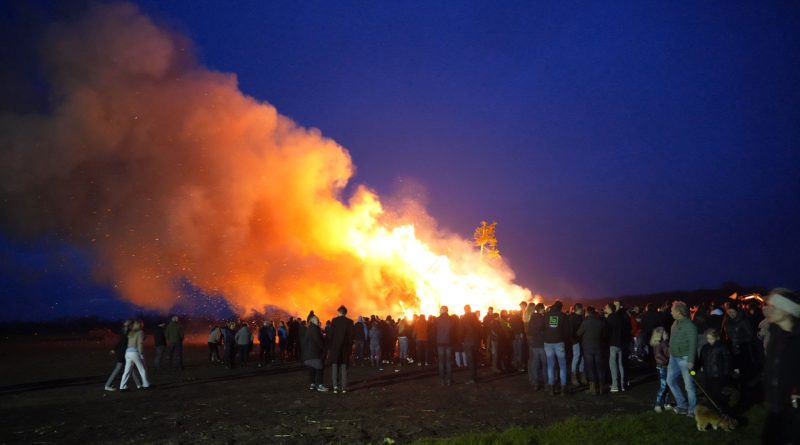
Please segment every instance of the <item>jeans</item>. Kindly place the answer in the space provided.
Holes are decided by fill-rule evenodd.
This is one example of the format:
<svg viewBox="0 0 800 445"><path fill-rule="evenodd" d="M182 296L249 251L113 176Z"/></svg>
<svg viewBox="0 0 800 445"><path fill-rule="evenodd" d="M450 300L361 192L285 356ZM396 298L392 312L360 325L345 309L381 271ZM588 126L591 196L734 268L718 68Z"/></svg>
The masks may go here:
<svg viewBox="0 0 800 445"><path fill-rule="evenodd" d="M371 342L370 345L371 363L374 365L380 365L381 355L381 350L380 343L376 342Z"/></svg>
<svg viewBox="0 0 800 445"><path fill-rule="evenodd" d="M431 360L426 354L428 350L427 347L427 340L417 340L416 343L416 359L418 363L428 364Z"/></svg>
<svg viewBox="0 0 800 445"><path fill-rule="evenodd" d="M154 368L156 369L160 369L163 359L163 355L165 348L164 344L159 346L156 346L155 350L154 359Z"/></svg>
<svg viewBox="0 0 800 445"><path fill-rule="evenodd" d="M532 346L532 342L529 342L529 365L528 370L529 382L532 384L537 385L543 382L547 367L547 357L544 348L539 348Z"/></svg>
<svg viewBox="0 0 800 445"><path fill-rule="evenodd" d="M126 360L125 367L120 386L121 390L127 388L127 383L132 371L132 366L135 365L141 377L142 381L143 387L147 388L150 386L145 367L139 352L135 351L127 351L125 355Z"/></svg>
<svg viewBox="0 0 800 445"><path fill-rule="evenodd" d="M624 388L625 382L624 354L622 348L615 346L610 346L609 366L612 374L612 389L620 389Z"/></svg>
<svg viewBox="0 0 800 445"><path fill-rule="evenodd" d="M524 368L523 357L523 348L525 340L524 338L524 334L518 334L513 337L512 346L512 366L518 370Z"/></svg>
<svg viewBox="0 0 800 445"><path fill-rule="evenodd" d="M106 383L105 387L111 387L115 379L124 368L125 363L117 362L114 369ZM138 376L134 371L131 374L135 383L137 387L141 387L141 383Z"/></svg>
<svg viewBox="0 0 800 445"><path fill-rule="evenodd" d="M402 363L407 359L408 351L408 337L404 336L398 337L399 351L399 359Z"/></svg>
<svg viewBox="0 0 800 445"><path fill-rule="evenodd" d="M560 372L560 381L562 386L566 386L567 382L566 352L564 342L558 343L544 343L544 349L547 356L547 381L548 385L553 385L555 380L554 369L557 359Z"/></svg>
<svg viewBox="0 0 800 445"><path fill-rule="evenodd" d="M272 357L274 353L274 342L270 344L268 340L267 342L260 343L259 363L270 363L273 359Z"/></svg>
<svg viewBox="0 0 800 445"><path fill-rule="evenodd" d="M468 368L468 372L469 380L473 381L473 382L477 380L477 370L478 348L478 344L472 344L464 343L464 354Z"/></svg>
<svg viewBox="0 0 800 445"><path fill-rule="evenodd" d="M584 359L583 354L582 347L579 342L572 345L572 354L571 371L574 376L579 372L584 372Z"/></svg>
<svg viewBox="0 0 800 445"><path fill-rule="evenodd" d="M169 363L171 368L173 365L173 359L175 354L177 353L178 359L178 365L180 369L183 369L183 353L182 342L175 342L170 345L169 352Z"/></svg>
<svg viewBox="0 0 800 445"><path fill-rule="evenodd" d="M347 390L348 386L347 365L344 363L338 364L334 363L332 366L332 376L333 386L335 387L339 386L343 390ZM342 383L339 385L339 379Z"/></svg>
<svg viewBox="0 0 800 445"><path fill-rule="evenodd" d="M585 349L583 352L586 366L585 367L588 380L602 386L606 384L606 372L607 368L602 349Z"/></svg>
<svg viewBox="0 0 800 445"><path fill-rule="evenodd" d="M676 401L677 408L681 410L687 410L688 414L693 414L696 406L696 392L695 387L688 365L688 357L679 357L671 356L669 362L667 373L667 382L672 393ZM688 398L688 408L687 401L679 385L678 380L682 376L685 388Z"/></svg>
<svg viewBox="0 0 800 445"><path fill-rule="evenodd" d="M667 377L668 371L667 367L657 366L656 368L658 375L660 384L655 403L655 406L664 406L666 399L668 386L667 381Z"/></svg>
<svg viewBox="0 0 800 445"><path fill-rule="evenodd" d="M218 345L219 344L210 342L206 344L208 344L209 354L209 361L212 361L219 360L219 354ZM159 352L157 347L156 355L159 356ZM158 357L156 360L157 365L156 366L158 369ZM163 352L163 348L162 346L162 350Z"/></svg>
<svg viewBox="0 0 800 445"><path fill-rule="evenodd" d="M489 349L491 360L492 369L496 372L500 370L501 363L500 362L500 347L499 340L495 338L491 338L489 344Z"/></svg>
<svg viewBox="0 0 800 445"><path fill-rule="evenodd" d="M249 345L237 345L237 349L241 365L246 365L248 360L249 350Z"/></svg>
<svg viewBox="0 0 800 445"><path fill-rule="evenodd" d="M364 359L365 349L365 340L361 339L363 340L356 340L354 341L355 347L355 360L357 364L361 364L359 363Z"/></svg>
<svg viewBox="0 0 800 445"><path fill-rule="evenodd" d="M316 369L312 367L308 367L309 373L310 383L316 385L322 385L323 381L323 375L324 369Z"/></svg>
<svg viewBox="0 0 800 445"><path fill-rule="evenodd" d="M446 384L452 383L452 346L437 345L437 351L439 360L438 362L439 376L441 381Z"/></svg>

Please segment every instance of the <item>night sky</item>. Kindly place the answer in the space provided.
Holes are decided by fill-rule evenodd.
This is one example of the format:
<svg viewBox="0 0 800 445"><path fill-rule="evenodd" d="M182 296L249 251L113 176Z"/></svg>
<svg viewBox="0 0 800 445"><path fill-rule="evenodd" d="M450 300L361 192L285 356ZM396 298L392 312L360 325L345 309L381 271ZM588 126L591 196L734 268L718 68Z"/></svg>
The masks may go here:
<svg viewBox="0 0 800 445"><path fill-rule="evenodd" d="M414 189L441 226L468 238L481 220L498 221L499 250L517 273L517 282L547 296L593 297L717 286L730 280L744 285L800 287L796 263L800 240L800 6L795 2L559 2L483 2L247 2L137 1L145 14L192 39L201 62L212 69L237 74L242 92L271 103L301 125L316 128L349 150L358 169L353 184L366 184L384 196ZM51 239L19 240L4 232L0 237L0 294L4 309L0 319L35 318L90 314L115 315L132 310L108 289L92 284L90 254ZM2 15L7 24L31 19L40 25L66 12L45 3L41 10L8 10ZM24 79L35 90L35 73L7 74L11 80ZM36 26L10 37L35 39ZM24 51L6 50L3 57L19 57Z"/></svg>

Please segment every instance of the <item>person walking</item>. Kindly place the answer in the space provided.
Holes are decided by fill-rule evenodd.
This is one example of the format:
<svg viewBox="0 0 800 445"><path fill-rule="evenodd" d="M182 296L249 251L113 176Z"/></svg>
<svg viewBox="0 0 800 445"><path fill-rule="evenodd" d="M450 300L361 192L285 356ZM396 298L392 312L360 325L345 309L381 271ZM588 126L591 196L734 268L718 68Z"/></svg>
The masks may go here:
<svg viewBox="0 0 800 445"><path fill-rule="evenodd" d="M132 366L136 366L138 372L141 377L143 388L149 388L150 384L147 375L146 369L144 365L143 342L144 337L143 330L143 323L138 320L132 323L130 332L127 337L127 345L125 355L125 367L120 386L121 391L126 390L128 380L132 372Z"/></svg>
<svg viewBox="0 0 800 445"><path fill-rule="evenodd" d="M107 391L116 391L116 388L112 385L117 376L123 371L126 362L125 355L127 347L127 338L131 325L131 320L125 320L118 334L118 339L116 345L110 352L111 354L115 355L116 361L115 367L107 381L104 388ZM141 387L141 383L137 374L133 372L132 376L138 389Z"/></svg>
<svg viewBox="0 0 800 445"><path fill-rule="evenodd" d="M675 301L672 306L671 313L674 320L670 331L669 358L667 373L667 383L676 401L675 413L693 416L697 401L695 384L690 373L694 368L695 361L697 354L697 328L689 318L689 309L685 302ZM686 397L678 382L681 376L683 380Z"/></svg>
<svg viewBox="0 0 800 445"><path fill-rule="evenodd" d="M309 322L303 340L303 345L301 349L303 363L309 370L309 375L310 383L309 390L315 390L321 392L327 392L328 388L323 385L324 365L323 359L324 355L324 342L319 318L315 315L309 316Z"/></svg>
<svg viewBox="0 0 800 445"><path fill-rule="evenodd" d="M170 323L166 326L165 333L166 339L169 344L169 364L171 368L173 365L173 360L177 354L177 364L180 370L184 370L183 361L183 346L184 334L182 326L179 323L179 317L176 315L172 315Z"/></svg>
<svg viewBox="0 0 800 445"><path fill-rule="evenodd" d="M353 350L354 324L352 319L346 317L347 309L343 304L337 310L338 316L333 319L331 323L330 355L332 366L332 372L333 390L334 394L346 393L348 389L348 378L347 371L349 359Z"/></svg>

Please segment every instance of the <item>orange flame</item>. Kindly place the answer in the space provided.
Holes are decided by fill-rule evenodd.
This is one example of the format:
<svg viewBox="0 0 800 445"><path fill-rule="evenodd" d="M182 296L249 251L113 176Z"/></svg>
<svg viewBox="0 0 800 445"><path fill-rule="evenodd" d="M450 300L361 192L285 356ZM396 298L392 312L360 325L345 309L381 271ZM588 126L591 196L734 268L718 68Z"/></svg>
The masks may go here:
<svg viewBox="0 0 800 445"><path fill-rule="evenodd" d="M331 313L343 302L356 314L436 314L441 304L458 313L463 306L513 308L531 292L513 283L514 273L501 261L483 262L469 241L439 232L433 223L410 224L402 208L386 210L376 194L360 186L346 204L340 196L355 170L348 152L316 130L300 128L270 105L244 95L237 87L235 76L207 70L191 58L186 39L153 23L130 4L93 5L83 17L53 26L44 40L44 61L54 93L52 111L41 115L1 115L0 188L4 193L3 208L18 221L20 230L56 233L73 243L90 247L98 257L95 278L113 285L124 298L142 306L167 310L181 298L174 285L183 278L207 292L221 294L241 313L275 305L300 315L313 308L322 315Z"/></svg>

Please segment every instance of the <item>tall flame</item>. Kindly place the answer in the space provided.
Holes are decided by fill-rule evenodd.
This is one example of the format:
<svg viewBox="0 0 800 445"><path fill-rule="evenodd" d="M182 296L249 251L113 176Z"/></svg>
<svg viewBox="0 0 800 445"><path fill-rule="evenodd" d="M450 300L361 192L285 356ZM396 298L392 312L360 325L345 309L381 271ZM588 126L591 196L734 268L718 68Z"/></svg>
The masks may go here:
<svg viewBox="0 0 800 445"><path fill-rule="evenodd" d="M358 313L435 314L442 303L460 312L462 305L512 307L531 296L529 290L513 284L514 273L501 261L483 262L469 241L442 232L426 217L413 224L404 209L385 209L376 193L359 186L348 200L341 196L354 171L349 152L316 130L301 128L271 107L239 92L234 76L208 70L193 59L186 38L157 26L131 4L93 5L82 18L54 25L44 38L43 62L53 91L52 108L43 114L0 115L0 192L5 224L20 231L57 234L72 243L87 247L97 255L96 278L117 288L121 296L139 305L167 310L180 298L175 284L183 279L208 292L221 294L242 313L272 304L299 314L312 309L329 314L342 302Z"/></svg>

